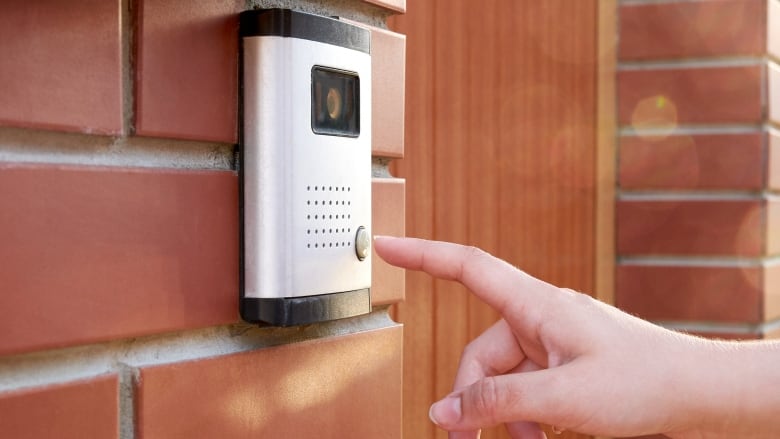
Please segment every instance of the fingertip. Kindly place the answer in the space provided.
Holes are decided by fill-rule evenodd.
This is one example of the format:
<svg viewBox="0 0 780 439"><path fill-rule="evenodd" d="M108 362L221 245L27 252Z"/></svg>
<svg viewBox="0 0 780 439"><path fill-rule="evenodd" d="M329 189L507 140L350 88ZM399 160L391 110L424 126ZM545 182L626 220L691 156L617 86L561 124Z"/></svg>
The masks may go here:
<svg viewBox="0 0 780 439"><path fill-rule="evenodd" d="M399 239L398 237L383 235L374 235L373 237L373 241L375 245L379 244L381 246L385 244L390 243L394 241L398 241Z"/></svg>
<svg viewBox="0 0 780 439"><path fill-rule="evenodd" d="M408 244L409 238L384 235L374 235L373 240L373 246L378 256L391 265L400 266L405 268L408 257Z"/></svg>
<svg viewBox="0 0 780 439"><path fill-rule="evenodd" d="M440 425L438 420L435 418L434 413L434 408L436 404L432 404L429 409L429 411L428 415L431 422L438 426Z"/></svg>
<svg viewBox="0 0 780 439"><path fill-rule="evenodd" d="M385 250L385 245L393 240L393 237L388 236L384 235L373 235L373 244L374 248L381 257L383 256L383 250Z"/></svg>
<svg viewBox="0 0 780 439"><path fill-rule="evenodd" d="M445 427L455 426L460 421L462 414L461 400L460 396L449 396L431 405L429 412L429 417L432 422L438 426Z"/></svg>

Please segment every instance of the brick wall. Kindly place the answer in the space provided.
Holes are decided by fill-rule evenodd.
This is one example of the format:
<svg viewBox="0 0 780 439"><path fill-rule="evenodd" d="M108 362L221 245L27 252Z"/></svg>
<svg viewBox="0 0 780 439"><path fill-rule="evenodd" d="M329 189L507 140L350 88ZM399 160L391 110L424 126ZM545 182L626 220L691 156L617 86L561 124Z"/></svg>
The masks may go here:
<svg viewBox="0 0 780 439"><path fill-rule="evenodd" d="M404 234L404 182L387 172L391 159L403 157L404 36L383 29L388 15L405 11L404 0L346 1L331 0L190 2L182 0L77 0L68 2L11 0L0 3L0 201L0 436L18 438L323 437L400 437L401 427L402 330L389 316L387 306L404 298L404 274L374 259L373 290L374 313L356 318L298 328L257 328L238 321L238 193L234 154L237 125L237 13L253 6L286 6L350 19L371 26L373 42L374 138L374 233Z"/></svg>
<svg viewBox="0 0 780 439"><path fill-rule="evenodd" d="M780 0L639 1L626 0L619 3L618 121L620 125L618 174L616 303L623 309L673 328L713 337L754 339L775 336L780 328L779 238L778 159L780 112Z"/></svg>

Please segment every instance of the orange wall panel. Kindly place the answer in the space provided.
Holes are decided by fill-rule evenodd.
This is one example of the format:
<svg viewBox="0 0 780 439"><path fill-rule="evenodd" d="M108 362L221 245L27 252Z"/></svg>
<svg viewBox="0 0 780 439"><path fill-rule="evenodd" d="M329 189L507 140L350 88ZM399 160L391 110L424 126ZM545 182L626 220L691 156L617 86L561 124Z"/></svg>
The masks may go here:
<svg viewBox="0 0 780 439"><path fill-rule="evenodd" d="M391 29L407 34L406 157L394 164L394 172L407 180L407 235L475 244L546 280L588 292L594 288L595 221L596 33L597 1L500 1L483 3L477 8L471 3L440 1L409 1L407 15L390 20ZM426 419L429 404L450 391L459 356L465 344L497 319L497 314L474 299L460 286L414 273L407 273L407 302L398 306L397 318L405 324L405 353L404 432L406 437L445 437ZM508 437L500 428L484 431L482 438Z"/></svg>

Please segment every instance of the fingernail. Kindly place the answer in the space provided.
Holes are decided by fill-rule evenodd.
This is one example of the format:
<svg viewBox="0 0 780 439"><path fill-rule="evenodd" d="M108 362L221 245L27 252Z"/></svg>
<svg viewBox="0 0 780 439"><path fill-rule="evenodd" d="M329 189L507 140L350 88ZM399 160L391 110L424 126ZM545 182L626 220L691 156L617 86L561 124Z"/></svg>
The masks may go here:
<svg viewBox="0 0 780 439"><path fill-rule="evenodd" d="M401 238L399 236L381 235L373 235L373 239L376 240L392 240Z"/></svg>
<svg viewBox="0 0 780 439"><path fill-rule="evenodd" d="M434 424L438 425L454 425L458 423L461 417L461 400L459 396L449 396L433 404L429 411L429 417Z"/></svg>

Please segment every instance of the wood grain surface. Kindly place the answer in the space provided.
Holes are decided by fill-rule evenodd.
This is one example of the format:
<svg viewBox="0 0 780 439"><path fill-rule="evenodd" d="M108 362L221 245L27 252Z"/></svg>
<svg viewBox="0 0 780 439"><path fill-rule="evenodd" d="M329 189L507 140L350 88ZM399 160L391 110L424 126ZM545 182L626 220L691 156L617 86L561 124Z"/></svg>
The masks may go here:
<svg viewBox="0 0 780 439"><path fill-rule="evenodd" d="M389 19L391 29L407 35L406 157L393 163L393 173L407 179L407 235L476 245L549 282L595 294L597 143L598 5L596 0L573 1L501 0L485 2L409 0L406 15ZM407 274L407 301L398 305L394 315L404 324L404 436L408 438L446 438L427 418L429 404L449 392L463 347L497 319L497 314L474 299L463 287L411 272ZM502 427L484 431L482 438L508 438ZM565 433L560 438L584 437Z"/></svg>

